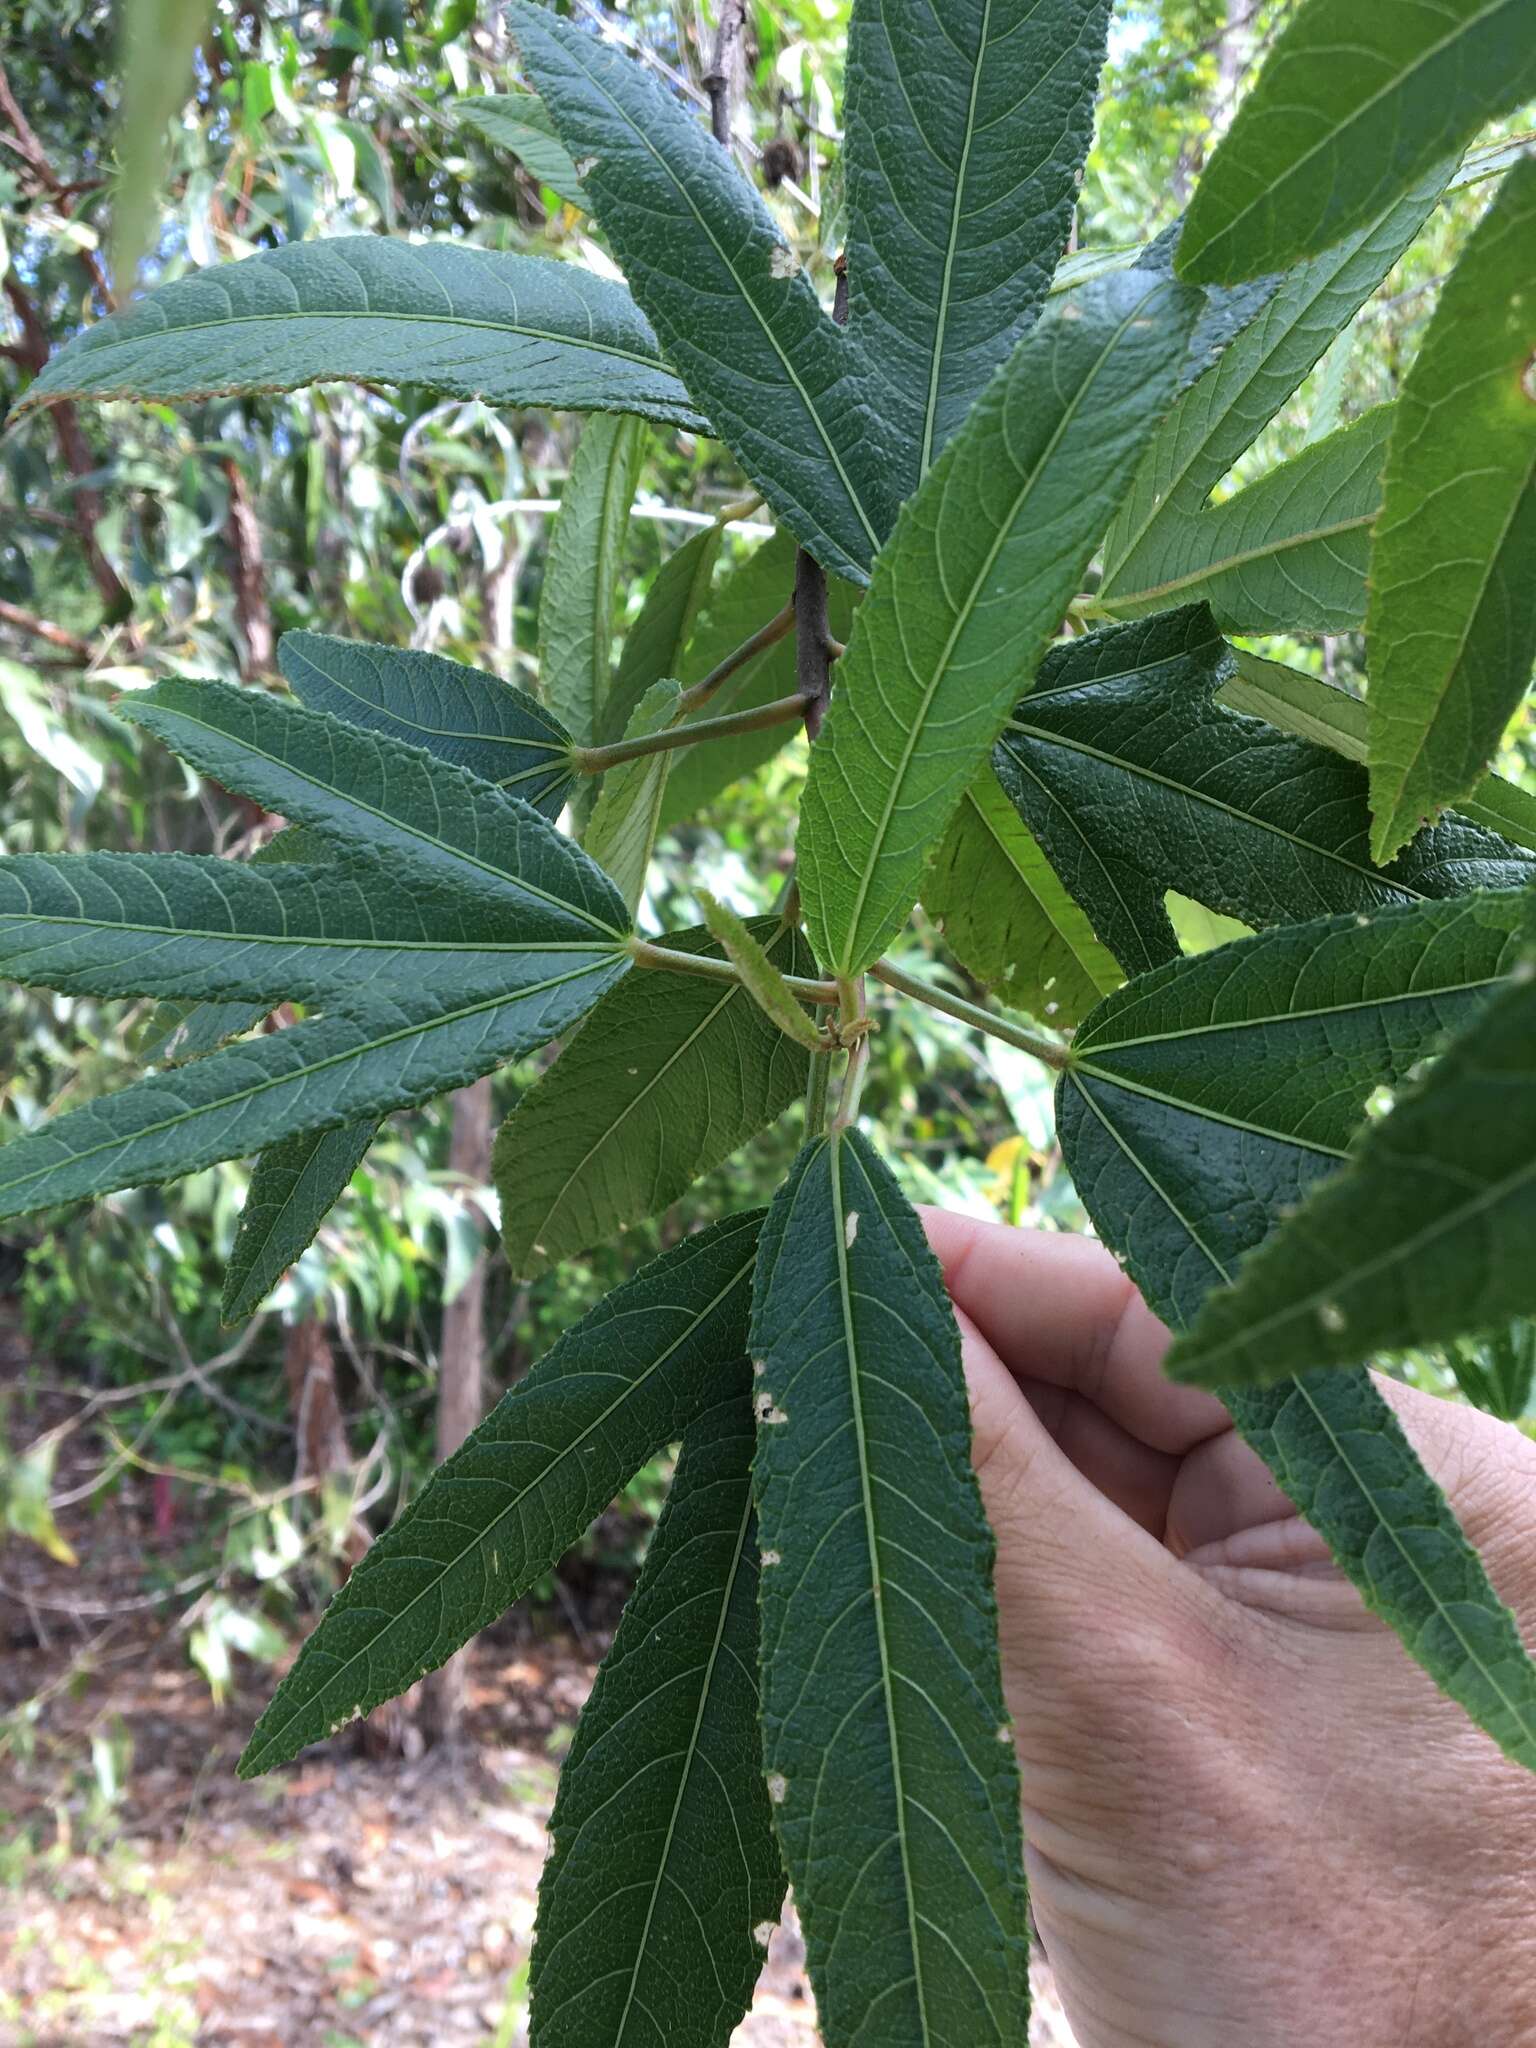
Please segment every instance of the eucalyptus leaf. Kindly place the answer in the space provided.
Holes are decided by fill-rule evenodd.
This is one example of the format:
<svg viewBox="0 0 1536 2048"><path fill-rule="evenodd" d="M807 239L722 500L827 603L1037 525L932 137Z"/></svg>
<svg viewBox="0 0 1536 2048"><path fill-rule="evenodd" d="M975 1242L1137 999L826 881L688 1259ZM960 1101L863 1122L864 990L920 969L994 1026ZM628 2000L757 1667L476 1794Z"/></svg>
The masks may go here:
<svg viewBox="0 0 1536 2048"><path fill-rule="evenodd" d="M745 1355L750 1282L760 1217L737 1216L685 1240L607 1296L505 1397L369 1551L335 1597L258 1723L239 1765L241 1776L259 1776L434 1669L537 1582L642 1465L715 1404Z"/></svg>

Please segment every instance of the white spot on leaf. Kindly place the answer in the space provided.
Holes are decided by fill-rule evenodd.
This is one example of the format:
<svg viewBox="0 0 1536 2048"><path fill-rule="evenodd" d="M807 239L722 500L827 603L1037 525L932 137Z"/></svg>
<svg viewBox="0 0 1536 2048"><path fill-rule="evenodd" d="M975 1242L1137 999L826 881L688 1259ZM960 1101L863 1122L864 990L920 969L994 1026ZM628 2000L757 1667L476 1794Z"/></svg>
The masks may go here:
<svg viewBox="0 0 1536 2048"><path fill-rule="evenodd" d="M851 1248L855 1242L859 1221L859 1215L857 1211L849 1211L845 1219L844 1232L845 1248Z"/></svg>
<svg viewBox="0 0 1536 2048"><path fill-rule="evenodd" d="M753 1930L753 1939L761 1947L767 1950L776 1928L772 1922L764 1921L756 1925Z"/></svg>
<svg viewBox="0 0 1536 2048"><path fill-rule="evenodd" d="M1317 1312L1319 1322L1325 1331L1336 1335L1341 1333L1347 1328L1347 1317L1341 1307L1336 1303L1329 1302L1321 1305Z"/></svg>
<svg viewBox="0 0 1536 2048"><path fill-rule="evenodd" d="M760 1561L763 1568L767 1568L779 1565L782 1561L781 1555L776 1549L764 1549L761 1553Z"/></svg>
<svg viewBox="0 0 1536 2048"><path fill-rule="evenodd" d="M782 1773L768 1773L766 1784L771 1803L782 1804L787 1796L788 1787L787 1780Z"/></svg>

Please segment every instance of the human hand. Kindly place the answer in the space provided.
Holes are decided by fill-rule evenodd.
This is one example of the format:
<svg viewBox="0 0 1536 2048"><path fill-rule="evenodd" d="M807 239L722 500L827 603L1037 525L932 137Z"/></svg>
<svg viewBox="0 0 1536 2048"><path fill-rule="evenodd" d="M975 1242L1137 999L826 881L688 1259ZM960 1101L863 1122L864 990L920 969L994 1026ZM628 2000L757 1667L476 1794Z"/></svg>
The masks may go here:
<svg viewBox="0 0 1536 2048"><path fill-rule="evenodd" d="M1004 1682L1016 1729L1033 1912L1081 2048L1514 2048L1536 2042L1536 1779L1505 1759L1368 1612L1210 1393L1169 1383L1159 1369L1169 1338L1109 1254L1096 1243L924 1212L960 1320L981 1490L999 1543L996 1572ZM1531 1642L1536 1635L1536 1443L1484 1414L1381 1382Z"/></svg>

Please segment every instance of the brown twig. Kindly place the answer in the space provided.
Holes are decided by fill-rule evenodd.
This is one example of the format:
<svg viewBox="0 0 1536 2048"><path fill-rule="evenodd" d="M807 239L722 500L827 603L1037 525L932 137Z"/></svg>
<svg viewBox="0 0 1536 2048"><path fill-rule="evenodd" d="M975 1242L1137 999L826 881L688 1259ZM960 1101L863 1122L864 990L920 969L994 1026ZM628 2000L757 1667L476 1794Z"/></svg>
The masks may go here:
<svg viewBox="0 0 1536 2048"><path fill-rule="evenodd" d="M86 667L92 658L92 650L88 642L51 621L40 617L4 600L0 600L0 622L60 649L68 655L72 664Z"/></svg>
<svg viewBox="0 0 1536 2048"><path fill-rule="evenodd" d="M732 146L735 104L745 84L745 60L743 42L745 0L721 0L714 49L709 69L703 76L702 83L709 98L712 130L717 143L728 149Z"/></svg>
<svg viewBox="0 0 1536 2048"><path fill-rule="evenodd" d="M241 676L249 679L271 673L275 654L275 638L266 592L264 562L260 531L243 472L234 457L226 457L222 464L229 492L229 509L225 533L234 561L233 579L236 619L244 644Z"/></svg>

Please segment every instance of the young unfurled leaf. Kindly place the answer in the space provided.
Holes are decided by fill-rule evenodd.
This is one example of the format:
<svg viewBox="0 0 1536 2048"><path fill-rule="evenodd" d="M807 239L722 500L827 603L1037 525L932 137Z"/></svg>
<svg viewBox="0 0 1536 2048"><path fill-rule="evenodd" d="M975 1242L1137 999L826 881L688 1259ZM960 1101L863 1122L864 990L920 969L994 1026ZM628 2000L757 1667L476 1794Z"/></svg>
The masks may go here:
<svg viewBox="0 0 1536 2048"><path fill-rule="evenodd" d="M901 423L906 444L897 494L904 499L965 417L973 400L1039 311L1071 225L1079 170L1091 139L1109 0L858 0L848 36L847 140L849 329L881 404Z"/></svg>
<svg viewBox="0 0 1536 2048"><path fill-rule="evenodd" d="M637 297L693 397L710 409L712 424L787 525L827 568L862 581L896 514L899 435L862 401L856 356L848 339L826 316L802 271L784 265L785 243L756 193L694 115L636 61L549 10L517 0L510 22L525 64L582 174L585 191Z"/></svg>
<svg viewBox="0 0 1536 2048"><path fill-rule="evenodd" d="M560 502L545 569L539 612L540 678L543 694L581 745L594 743L604 718L611 685L615 593L644 442L638 418L592 418L583 429Z"/></svg>
<svg viewBox="0 0 1536 2048"><path fill-rule="evenodd" d="M1365 773L1340 756L1223 708L1216 699L1236 665L1203 606L1081 637L1048 655L1035 690L1021 700L993 754L1001 783L1101 939L1131 973L1176 956L1178 945L1162 901L1170 888L1254 927L1295 921L1301 911L1358 910L1472 889L1519 887L1536 875L1530 856L1455 816L1423 836L1390 868L1377 870L1369 858Z"/></svg>
<svg viewBox="0 0 1536 2048"><path fill-rule="evenodd" d="M611 883L583 852L525 803L461 768L433 759L416 747L249 689L209 682L173 680L158 685L125 707L130 715L205 774L312 829L338 849L369 842L448 891L468 891L489 901L514 901L539 917L548 937L620 936L628 927L627 912Z"/></svg>
<svg viewBox="0 0 1536 2048"><path fill-rule="evenodd" d="M1399 1087L1455 1026L1498 1003L1497 985L1520 959L1523 897L1513 894L1415 906L1277 930L1146 976L1106 1000L1080 1031L1058 1093L1058 1126L1069 1169L1099 1234L1121 1256L1152 1308L1177 1331L1193 1323L1209 1290L1228 1282L1315 1181L1339 1171L1374 1090ZM1513 1626L1443 1499L1364 1371L1303 1377L1268 1390L1220 1389L1240 1429L1364 1595L1440 1685L1512 1753L1536 1763L1536 1680Z"/></svg>
<svg viewBox="0 0 1536 2048"><path fill-rule="evenodd" d="M1435 5L1411 5L1399 0L1307 0L1288 25L1197 187L1177 254L1180 274L1199 284L1228 284L1287 266L1330 246L1371 219L1435 162L1458 151L1482 125L1536 95L1536 40L1531 37L1528 0L1437 0Z"/></svg>
<svg viewBox="0 0 1536 2048"><path fill-rule="evenodd" d="M1026 685L1075 592L1112 507L1175 384L1199 300L1142 270L1109 275L1055 305L1018 347L902 513L838 671L834 700L812 758L798 842L808 929L820 960L843 975L862 971L900 927L919 891L923 872L961 797L982 766L1011 700Z"/></svg>
<svg viewBox="0 0 1536 2048"><path fill-rule="evenodd" d="M1200 600L1208 604L1224 630L1249 633L1344 632L1364 623L1370 531L1381 504L1381 476L1394 408L1383 405L1314 444L1228 498L1188 517L1170 514L1098 596L1100 606L1117 617L1136 618Z"/></svg>
<svg viewBox="0 0 1536 2048"><path fill-rule="evenodd" d="M696 892L708 929L719 947L741 972L747 992L780 1032L812 1053L822 1053L828 1049L828 1041L785 982L782 973L746 922L707 891L699 888Z"/></svg>
<svg viewBox="0 0 1536 2048"><path fill-rule="evenodd" d="M1371 562L1369 715L1374 857L1388 859L1446 804L1474 790L1530 683L1536 651L1536 159L1513 169L1448 282L1398 402Z"/></svg>
<svg viewBox="0 0 1536 2048"><path fill-rule="evenodd" d="M768 1021L742 986L660 971L634 975L618 985L544 1075L523 1095L498 1135L494 1156L504 1246L514 1274L530 1278L660 1211L790 1107L807 1085L808 1055ZM776 965L803 976L815 972L809 949L797 931L765 918L749 925ZM719 954L707 930L667 933L670 950Z"/></svg>
<svg viewBox="0 0 1536 2048"><path fill-rule="evenodd" d="M1204 1382L1261 1383L1308 1368L1364 1361L1377 1352L1453 1339L1536 1309L1536 978L1517 968L1514 985L1473 1019L1422 1079L1365 1130L1346 1169L1328 1180L1240 1270L1235 1287L1210 1297L1198 1321L1168 1361L1172 1376Z"/></svg>
<svg viewBox="0 0 1536 2048"><path fill-rule="evenodd" d="M1123 595L1127 604L1182 601L1142 596L1226 556L1245 511L1210 525L1203 523L1212 492L1287 400L1419 232L1445 186L1447 166L1441 164L1371 223L1329 251L1274 282L1273 291L1216 295L1242 324L1169 411L1153 438L1106 536L1099 600L1115 610ZM1270 558L1262 571L1249 569L1248 584L1262 583L1274 600L1282 563L1321 566L1317 550L1302 542ZM1333 597L1347 599L1341 574Z"/></svg>
<svg viewBox="0 0 1536 2048"><path fill-rule="evenodd" d="M633 413L698 429L704 424L660 355L654 334L623 287L572 264L444 242L415 244L385 237L359 236L287 245L172 282L85 329L55 354L16 407L17 413L60 399L190 400L224 393L290 390L327 379L411 385L500 404Z"/></svg>
<svg viewBox="0 0 1536 2048"><path fill-rule="evenodd" d="M559 813L575 777L569 758L573 738L556 717L526 693L495 676L427 651L376 646L306 631L290 631L278 643L278 666L303 705L420 747L515 794L553 820Z"/></svg>
<svg viewBox="0 0 1536 2048"><path fill-rule="evenodd" d="M530 2039L535 2048L590 2048L593 2043L665 2042L667 2048L724 2048L750 2002L785 1888L762 1771L757 1680L757 1541L751 1502L753 1423L745 1359L722 1377L722 1398L688 1425L670 1493L633 1594L577 1727L550 1826L553 1847L542 1877L531 1976Z"/></svg>
<svg viewBox="0 0 1536 2048"><path fill-rule="evenodd" d="M575 165L557 137L551 117L536 94L524 90L506 94L482 94L456 100L450 109L454 117L498 149L504 149L519 158L530 174L568 204L586 210L588 202Z"/></svg>
<svg viewBox="0 0 1536 2048"><path fill-rule="evenodd" d="M657 832L662 799L673 755L664 751L618 764L604 774L601 791L584 836L588 852L612 879L633 914L643 892ZM660 732L674 723L681 689L670 679L656 683L645 695L626 727L624 738L636 738Z"/></svg>
<svg viewBox="0 0 1536 2048"><path fill-rule="evenodd" d="M496 1407L372 1548L338 1593L255 1729L239 1765L242 1776L257 1776L417 1681L521 1596L576 1540L636 1470L718 1401L745 1352L750 1282L760 1217L734 1217L678 1245L607 1296Z"/></svg>
<svg viewBox="0 0 1536 2048"><path fill-rule="evenodd" d="M684 652L698 616L709 595L714 570L725 535L724 527L714 524L695 533L666 559L652 580L640 612L626 635L599 727L600 743L616 741L625 731L646 692L663 680L681 676Z"/></svg>
<svg viewBox="0 0 1536 2048"><path fill-rule="evenodd" d="M830 2048L868 2041L875 2012L882 2044L1015 2048L1027 2032L1028 1962L1017 1770L1001 1693L991 1572L994 1547L971 1466L968 1409L954 1316L916 1216L865 1139L845 1130L806 1147L765 1221L751 1315L758 1439L755 1479L764 1563L761 1586L764 1746L776 1827L801 1919L822 2034Z"/></svg>
<svg viewBox="0 0 1536 2048"><path fill-rule="evenodd" d="M301 1133L262 1151L253 1173L225 1275L220 1320L231 1325L251 1315L313 1240L322 1222L347 1186L378 1131L377 1121L370 1118L334 1129Z"/></svg>
<svg viewBox="0 0 1536 2048"><path fill-rule="evenodd" d="M1218 690L1218 701L1233 710L1261 718L1287 732L1329 748L1362 765L1368 760L1367 705L1340 686L1240 648L1232 649L1236 666ZM1536 853L1536 796L1513 782L1492 774L1483 777L1471 795L1458 806L1460 815L1524 849Z"/></svg>
<svg viewBox="0 0 1536 2048"><path fill-rule="evenodd" d="M1091 1006L1125 979L1115 960L1095 937L1086 915L1064 888L1045 855L1002 790L990 765L969 786L923 885L923 906L942 926L947 945L968 970L1011 1006L1048 1017L1063 1029L1077 1024Z"/></svg>

